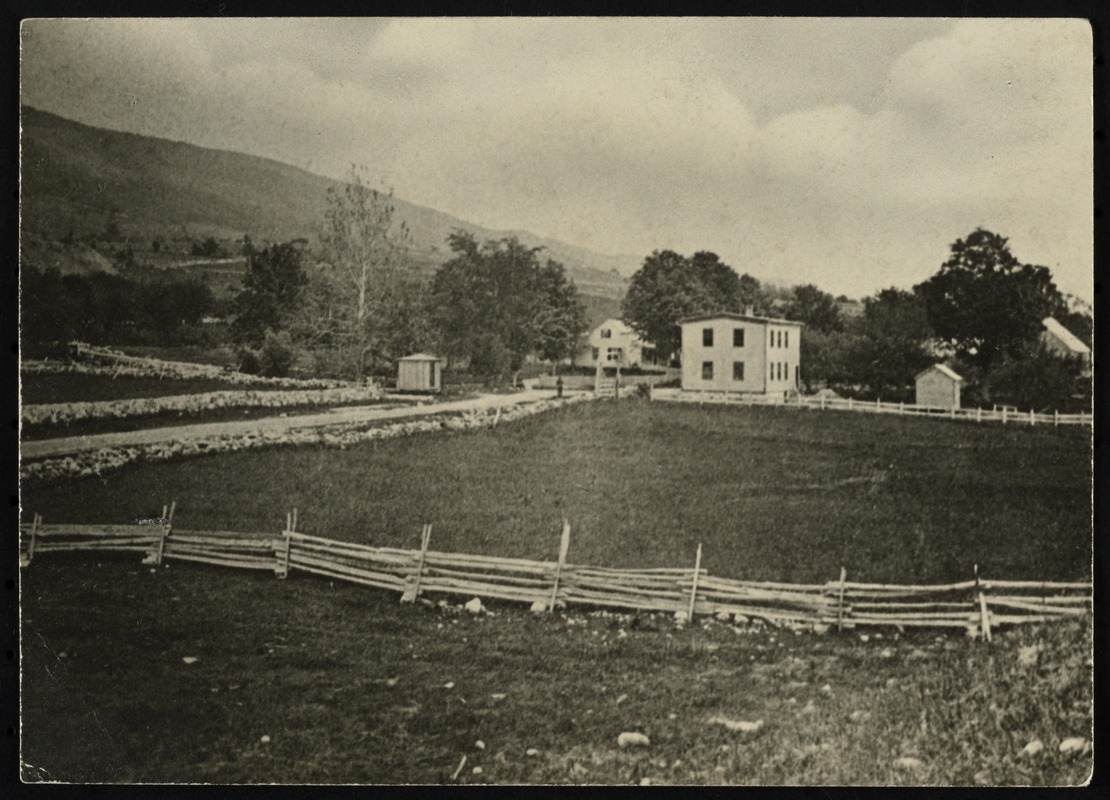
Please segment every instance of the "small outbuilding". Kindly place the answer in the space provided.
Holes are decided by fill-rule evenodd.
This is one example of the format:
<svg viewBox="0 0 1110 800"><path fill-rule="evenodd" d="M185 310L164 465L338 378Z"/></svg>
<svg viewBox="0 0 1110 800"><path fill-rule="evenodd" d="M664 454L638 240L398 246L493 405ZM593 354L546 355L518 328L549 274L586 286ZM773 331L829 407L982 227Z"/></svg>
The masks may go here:
<svg viewBox="0 0 1110 800"><path fill-rule="evenodd" d="M961 402L960 397L961 385L964 379L944 364L934 364L917 375L915 379L916 389L916 405L921 406L945 408L959 408Z"/></svg>
<svg viewBox="0 0 1110 800"><path fill-rule="evenodd" d="M433 355L418 353L398 359L397 391L426 392L440 392L442 388L442 370L447 360Z"/></svg>

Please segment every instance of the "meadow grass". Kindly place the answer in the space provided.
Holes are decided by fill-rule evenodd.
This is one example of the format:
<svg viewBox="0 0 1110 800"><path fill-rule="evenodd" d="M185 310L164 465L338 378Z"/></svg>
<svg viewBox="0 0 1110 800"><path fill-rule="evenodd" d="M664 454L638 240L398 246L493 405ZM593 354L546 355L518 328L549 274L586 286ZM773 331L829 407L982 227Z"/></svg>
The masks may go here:
<svg viewBox="0 0 1110 800"><path fill-rule="evenodd" d="M263 383L234 384L214 378L193 378L118 376L114 378L110 375L82 373L30 373L21 375L21 388L20 399L23 404L44 404L104 401L171 396L223 391L274 391L283 388Z"/></svg>
<svg viewBox="0 0 1110 800"><path fill-rule="evenodd" d="M690 566L699 541L704 547L703 567L726 577L806 582L835 579L844 565L851 580L906 583L969 580L976 564L986 578L1061 580L1091 579L1091 444L1088 432L777 408L701 408L631 400L581 404L490 429L420 435L340 449L278 447L155 463L140 462L99 478L23 486L22 509L41 513L48 522L125 522L155 512L172 499L177 501L176 526L202 530L279 531L290 506L299 508L299 528L309 533L377 545L416 547L423 523L433 523L433 549L527 558L554 559L563 517L572 523L571 563L633 567Z"/></svg>
<svg viewBox="0 0 1110 800"><path fill-rule="evenodd" d="M24 779L88 782L463 783L845 784L1052 785L1083 783L1091 772L1091 755L1058 752L1063 738L1092 736L1090 622L1071 621L999 631L991 644L930 632L817 634L741 628L709 620L681 629L667 616L573 612L541 615L494 604L495 616L471 616L454 607L399 605L393 594L299 574L281 582L271 576L184 564L149 570L133 556L43 555L22 573L22 756ZM651 746L621 750L616 739L624 730L646 734ZM763 722L756 733L733 732L716 720ZM1021 750L1034 739L1043 741L1043 753L1026 757Z"/></svg>

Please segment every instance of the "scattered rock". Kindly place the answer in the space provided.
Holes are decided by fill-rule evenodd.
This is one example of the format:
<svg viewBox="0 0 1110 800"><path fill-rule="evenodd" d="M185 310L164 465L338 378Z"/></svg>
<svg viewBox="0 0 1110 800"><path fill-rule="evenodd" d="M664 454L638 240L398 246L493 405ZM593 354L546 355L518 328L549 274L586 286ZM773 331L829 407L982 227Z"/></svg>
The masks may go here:
<svg viewBox="0 0 1110 800"><path fill-rule="evenodd" d="M481 600L478 598L473 598L464 605L464 607L470 614L480 614L484 609Z"/></svg>
<svg viewBox="0 0 1110 800"><path fill-rule="evenodd" d="M814 623L812 627L813 633L821 635L828 633L829 629L829 625L822 623Z"/></svg>
<svg viewBox="0 0 1110 800"><path fill-rule="evenodd" d="M973 779L976 785L983 786L992 785L994 782L990 772L986 770L981 770L974 775Z"/></svg>
<svg viewBox="0 0 1110 800"><path fill-rule="evenodd" d="M898 679L891 677L886 680L885 685L887 689L894 688L898 683Z"/></svg>
<svg viewBox="0 0 1110 800"><path fill-rule="evenodd" d="M650 739L646 735L636 732L622 732L618 737L617 742L619 747L623 748L634 747L645 747L650 745Z"/></svg>
<svg viewBox="0 0 1110 800"><path fill-rule="evenodd" d="M451 689L454 688L455 684L453 681L451 681L444 684L443 688L447 689Z"/></svg>
<svg viewBox="0 0 1110 800"><path fill-rule="evenodd" d="M914 757L901 757L894 760L893 765L896 768L901 770L914 771L918 770L924 767L925 765L923 761Z"/></svg>
<svg viewBox="0 0 1110 800"><path fill-rule="evenodd" d="M1041 649L1039 645L1032 645L1030 646L1020 647L1018 651L1018 663L1022 666L1031 667L1036 665L1039 658L1039 654Z"/></svg>
<svg viewBox="0 0 1110 800"><path fill-rule="evenodd" d="M688 620L688 616L685 611L679 610L674 613L674 618L675 622L681 624L685 624Z"/></svg>
<svg viewBox="0 0 1110 800"><path fill-rule="evenodd" d="M538 601L533 602L531 606L531 611L535 613L541 613L547 611L547 603L544 601Z"/></svg>
<svg viewBox="0 0 1110 800"><path fill-rule="evenodd" d="M734 732L753 733L758 731L764 726L764 721L760 719L754 722L742 720L733 720L720 715L716 715L707 721L711 724L716 724L721 725L727 729Z"/></svg>
<svg viewBox="0 0 1110 800"><path fill-rule="evenodd" d="M183 657L182 661L186 664L193 664L197 662L199 658L190 656L188 657Z"/></svg>
<svg viewBox="0 0 1110 800"><path fill-rule="evenodd" d="M855 710L849 714L849 721L856 723L870 719L870 712Z"/></svg>
<svg viewBox="0 0 1110 800"><path fill-rule="evenodd" d="M535 757L539 755L539 750L535 748L528 748L526 751L526 755L529 757Z"/></svg>
<svg viewBox="0 0 1110 800"><path fill-rule="evenodd" d="M887 647L881 650L879 654L880 658L891 658L894 654L894 649Z"/></svg>
<svg viewBox="0 0 1110 800"><path fill-rule="evenodd" d="M808 715L814 714L817 710L812 700L811 700L801 709L800 713Z"/></svg>
<svg viewBox="0 0 1110 800"><path fill-rule="evenodd" d="M643 786L650 786L651 784L651 779L647 777L645 777L640 780L640 785Z"/></svg>
<svg viewBox="0 0 1110 800"><path fill-rule="evenodd" d="M503 693L494 693L490 695L491 699L496 700L500 700L504 699L507 695Z"/></svg>
<svg viewBox="0 0 1110 800"><path fill-rule="evenodd" d="M728 623L732 618L729 612L725 611L720 611L715 614L717 621Z"/></svg>
<svg viewBox="0 0 1110 800"><path fill-rule="evenodd" d="M832 688L830 684L826 683L821 687L820 691L825 694L832 694Z"/></svg>
<svg viewBox="0 0 1110 800"><path fill-rule="evenodd" d="M262 744L269 744L271 741L271 737L268 735L263 735L260 740Z"/></svg>
<svg viewBox="0 0 1110 800"><path fill-rule="evenodd" d="M483 740L477 740L474 746L479 750L484 750L486 746Z"/></svg>
<svg viewBox="0 0 1110 800"><path fill-rule="evenodd" d="M863 634L859 635L859 640L864 643L866 643L870 640L870 636L866 634Z"/></svg>
<svg viewBox="0 0 1110 800"><path fill-rule="evenodd" d="M1059 751L1064 754L1072 754L1085 752L1088 747L1088 743L1086 739L1081 737L1070 737L1063 740L1059 746Z"/></svg>
<svg viewBox="0 0 1110 800"><path fill-rule="evenodd" d="M476 775L480 775L484 772L483 771L482 767L478 766L475 766L472 770L472 774Z"/></svg>
<svg viewBox="0 0 1110 800"><path fill-rule="evenodd" d="M1022 754L1026 756L1034 756L1043 751L1044 747L1043 742L1038 739L1029 742L1022 750Z"/></svg>

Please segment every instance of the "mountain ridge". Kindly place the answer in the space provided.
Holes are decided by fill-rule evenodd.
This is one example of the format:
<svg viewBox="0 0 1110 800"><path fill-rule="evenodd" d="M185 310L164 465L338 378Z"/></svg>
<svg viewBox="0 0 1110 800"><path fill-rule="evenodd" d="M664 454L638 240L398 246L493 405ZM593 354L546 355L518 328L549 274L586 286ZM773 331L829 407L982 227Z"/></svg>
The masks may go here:
<svg viewBox="0 0 1110 800"><path fill-rule="evenodd" d="M298 237L314 241L325 214L327 190L344 184L271 158L92 126L26 105L21 107L21 234L47 240L100 235L112 223L125 237L148 243L156 237L169 242L197 241L209 236L227 240L249 235L257 240L284 241ZM450 258L446 236L456 228L470 231L480 240L516 237L528 247L542 247L546 256L563 264L581 292L616 299L624 295L628 274L640 264L633 256L608 255L525 231L502 231L471 223L453 215L394 197L395 219L410 228L413 255L428 270Z"/></svg>

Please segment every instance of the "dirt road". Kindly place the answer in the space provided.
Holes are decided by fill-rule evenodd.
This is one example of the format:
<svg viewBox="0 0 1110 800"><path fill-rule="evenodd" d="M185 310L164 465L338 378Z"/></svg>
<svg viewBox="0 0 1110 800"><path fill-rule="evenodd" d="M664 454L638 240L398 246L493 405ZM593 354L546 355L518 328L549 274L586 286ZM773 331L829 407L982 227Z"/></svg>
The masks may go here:
<svg viewBox="0 0 1110 800"><path fill-rule="evenodd" d="M279 433L290 430L341 424L396 419L450 412L493 409L552 398L556 394L550 390L527 390L513 394L489 394L457 401L416 404L400 408L385 408L370 406L347 407L311 414L214 423L206 423L22 442L21 457L26 460L60 456L107 447L127 446L228 435L232 436L260 432Z"/></svg>

